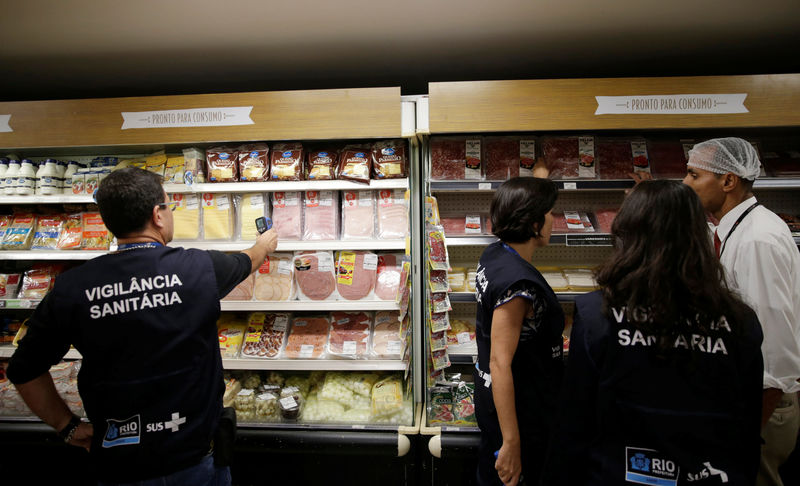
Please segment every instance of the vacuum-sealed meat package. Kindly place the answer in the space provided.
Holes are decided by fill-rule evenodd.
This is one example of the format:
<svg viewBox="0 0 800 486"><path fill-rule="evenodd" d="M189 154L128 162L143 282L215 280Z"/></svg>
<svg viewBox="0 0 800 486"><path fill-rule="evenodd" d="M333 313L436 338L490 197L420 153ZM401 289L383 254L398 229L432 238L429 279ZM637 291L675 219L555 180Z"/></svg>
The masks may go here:
<svg viewBox="0 0 800 486"><path fill-rule="evenodd" d="M248 322L248 327L241 352L241 357L246 358L268 358L272 359L277 358L281 351L284 343L289 326L289 314L269 314L261 312L257 312L250 315Z"/></svg>
<svg viewBox="0 0 800 486"><path fill-rule="evenodd" d="M483 137L483 159L486 165L486 180L506 180L518 176L533 177L533 168L537 160L536 149L536 138L528 136L524 137L514 136L500 136L496 137Z"/></svg>
<svg viewBox="0 0 800 486"><path fill-rule="evenodd" d="M332 252L328 251L320 251L316 252L299 252L293 257L294 277L297 284L298 296L299 300L336 300L336 277L335 264Z"/></svg>
<svg viewBox="0 0 800 486"><path fill-rule="evenodd" d="M342 239L373 239L375 230L375 200L373 191L342 191Z"/></svg>
<svg viewBox="0 0 800 486"><path fill-rule="evenodd" d="M597 171L600 179L629 179L632 172L645 172L650 173L650 163L647 148L647 143L642 139L618 139L600 138L597 142Z"/></svg>
<svg viewBox="0 0 800 486"><path fill-rule="evenodd" d="M563 213L553 213L552 234L575 233L580 233L595 232L594 228L586 212L566 211Z"/></svg>
<svg viewBox="0 0 800 486"><path fill-rule="evenodd" d="M272 195L272 216L273 226L278 234L278 239L300 240L303 233L302 202L302 192L274 192Z"/></svg>
<svg viewBox="0 0 800 486"><path fill-rule="evenodd" d="M487 216L480 214L475 214L457 215L449 214L440 216L440 220L446 236L466 236L487 234L484 222Z"/></svg>
<svg viewBox="0 0 800 486"><path fill-rule="evenodd" d="M251 274L240 283L224 297L221 299L227 301L249 301L253 298L253 293L255 278L254 274Z"/></svg>
<svg viewBox="0 0 800 486"><path fill-rule="evenodd" d="M363 145L346 145L340 155L338 178L341 179L351 180L356 182L369 183L372 161L371 151L369 146Z"/></svg>
<svg viewBox="0 0 800 486"><path fill-rule="evenodd" d="M375 287L378 258L376 254L366 251L343 251L339 252L337 264L337 290L339 295L346 300L359 300L374 298L373 292Z"/></svg>
<svg viewBox="0 0 800 486"><path fill-rule="evenodd" d="M303 240L333 240L338 239L339 228L338 199L338 192L332 191L305 191L304 206Z"/></svg>
<svg viewBox="0 0 800 486"><path fill-rule="evenodd" d="M303 172L303 163L304 153L302 144L298 143L280 143L272 145L270 155L270 180L293 181L298 181L302 180Z"/></svg>
<svg viewBox="0 0 800 486"><path fill-rule="evenodd" d="M432 137L431 142L431 180L482 180L484 176L481 147L482 142L480 137Z"/></svg>
<svg viewBox="0 0 800 486"><path fill-rule="evenodd" d="M600 209L594 211L595 218L598 227L597 230L602 233L611 233L611 228L614 220L619 209Z"/></svg>
<svg viewBox="0 0 800 486"><path fill-rule="evenodd" d="M402 140L386 140L375 142L372 147L372 179L402 178L407 177L406 141Z"/></svg>
<svg viewBox="0 0 800 486"><path fill-rule="evenodd" d="M231 147L220 146L209 148L206 152L206 170L209 182L236 182L238 179L238 151Z"/></svg>
<svg viewBox="0 0 800 486"><path fill-rule="evenodd" d="M334 356L354 359L365 358L367 353L372 322L372 317L368 313L362 312L333 312L331 316L331 323L328 341L328 353Z"/></svg>
<svg viewBox="0 0 800 486"><path fill-rule="evenodd" d="M382 311L376 313L374 324L371 349L373 356L383 359L401 359L403 351L403 342L401 332L401 323L399 319L399 313L396 311Z"/></svg>
<svg viewBox="0 0 800 486"><path fill-rule="evenodd" d="M329 331L330 321L329 317L325 315L311 316L294 317L286 342L284 353L284 358L295 359L314 359L323 357L327 343Z"/></svg>
<svg viewBox="0 0 800 486"><path fill-rule="evenodd" d="M647 146L650 159L651 171L654 177L660 179L668 178L677 179L681 179L686 176L688 159L687 155L693 144L688 142L675 140L671 141L667 140L661 140L657 141L648 141Z"/></svg>
<svg viewBox="0 0 800 486"><path fill-rule="evenodd" d="M595 178L595 141L593 136L563 136L559 137L544 137L541 142L543 159L550 172L550 179L556 179Z"/></svg>
<svg viewBox="0 0 800 486"><path fill-rule="evenodd" d="M267 255L266 259L254 274L255 278L254 290L253 295L255 300L262 301L285 301L294 299L293 274L293 255L286 253L278 253Z"/></svg>
<svg viewBox="0 0 800 486"><path fill-rule="evenodd" d="M395 301L398 291L400 287L402 270L402 254L380 254L378 258L375 289L375 296L382 300Z"/></svg>
<svg viewBox="0 0 800 486"><path fill-rule="evenodd" d="M400 189L396 190L386 189L378 191L378 197L376 202L377 226L377 237L380 239L396 239L403 238L409 233L408 222L408 206L404 191Z"/></svg>

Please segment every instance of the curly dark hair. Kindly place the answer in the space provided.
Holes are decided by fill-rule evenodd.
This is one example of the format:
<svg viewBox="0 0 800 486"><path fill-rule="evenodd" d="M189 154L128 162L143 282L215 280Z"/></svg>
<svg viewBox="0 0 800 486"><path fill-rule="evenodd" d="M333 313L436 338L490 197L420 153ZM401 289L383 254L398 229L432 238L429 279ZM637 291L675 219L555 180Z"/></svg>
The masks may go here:
<svg viewBox="0 0 800 486"><path fill-rule="evenodd" d="M615 252L597 272L597 283L602 286L604 313L611 319L611 308L627 306L629 322L639 325L653 335L669 338L676 337L687 318L693 320L698 316L706 317L693 324L702 327L702 323L717 319L724 315L734 331L735 321L750 312L746 306L727 288L723 267L714 253L704 210L698 197L691 188L677 181L656 180L639 183L626 198L612 225L612 234L615 238ZM668 343L670 339L659 339Z"/></svg>
<svg viewBox="0 0 800 486"><path fill-rule="evenodd" d="M155 173L136 168L123 168L112 172L102 180L97 190L95 198L104 223L111 232L118 237L125 237L144 228L151 216L154 206L164 202L164 191L162 185L163 178Z"/></svg>
<svg viewBox="0 0 800 486"><path fill-rule="evenodd" d="M490 212L493 234L503 241L513 243L522 243L539 236L544 222L546 213L553 209L558 193L558 189L555 183L547 179L528 177L517 177L508 180L499 187L494 196L490 208Z"/></svg>

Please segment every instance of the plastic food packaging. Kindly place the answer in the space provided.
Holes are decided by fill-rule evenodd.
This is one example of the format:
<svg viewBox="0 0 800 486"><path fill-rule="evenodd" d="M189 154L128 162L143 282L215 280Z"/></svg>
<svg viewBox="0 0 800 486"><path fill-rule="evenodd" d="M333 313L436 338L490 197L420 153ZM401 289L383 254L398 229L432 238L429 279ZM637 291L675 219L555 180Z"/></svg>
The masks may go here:
<svg viewBox="0 0 800 486"><path fill-rule="evenodd" d="M45 266L40 268L35 268L28 271L24 272L21 286L18 295L18 299L33 299L31 300L43 299L52 286L56 273L52 266Z"/></svg>
<svg viewBox="0 0 800 486"><path fill-rule="evenodd" d="M487 233L484 223L486 216L481 214L474 213L463 215L440 215L441 225L444 229L446 236L475 236Z"/></svg>
<svg viewBox="0 0 800 486"><path fill-rule="evenodd" d="M3 238L8 227L12 220L12 217L7 215L0 215L0 243L2 243L2 238ZM0 188L2 185L2 178L0 178Z"/></svg>
<svg viewBox="0 0 800 486"><path fill-rule="evenodd" d="M595 141L593 136L568 136L564 137L544 137L541 142L543 158L550 172L550 179L556 179L595 178Z"/></svg>
<svg viewBox="0 0 800 486"><path fill-rule="evenodd" d="M565 292L569 290L569 284L561 269L557 267L543 267L545 266L537 268L545 279L549 286L550 285L554 292Z"/></svg>
<svg viewBox="0 0 800 486"><path fill-rule="evenodd" d="M446 331L435 332L429 333L429 349L433 352L447 349L447 342Z"/></svg>
<svg viewBox="0 0 800 486"><path fill-rule="evenodd" d="M304 199L303 240L334 240L338 239L339 227L339 217L338 192L330 191L306 191Z"/></svg>
<svg viewBox="0 0 800 486"><path fill-rule="evenodd" d="M297 286L299 300L336 300L336 274L335 264L332 252L328 251L320 251L318 252L299 252L293 257L294 275Z"/></svg>
<svg viewBox="0 0 800 486"><path fill-rule="evenodd" d="M233 206L231 203L231 198L229 194L204 193L202 196L202 213L204 240L231 240L233 236Z"/></svg>
<svg viewBox="0 0 800 486"><path fill-rule="evenodd" d="M348 385L349 378L346 374L339 372L329 372L326 376L319 394L319 399L335 402L345 406L350 407L357 399L357 395Z"/></svg>
<svg viewBox="0 0 800 486"><path fill-rule="evenodd" d="M230 315L225 314L218 322L217 325L220 349L222 358L235 358L239 356L240 349L244 340L244 336L247 326L245 322L238 321Z"/></svg>
<svg viewBox="0 0 800 486"><path fill-rule="evenodd" d="M184 184L184 170L185 164L183 155L167 155L164 173L164 182L174 184Z"/></svg>
<svg viewBox="0 0 800 486"><path fill-rule="evenodd" d="M535 137L502 136L500 137L483 137L483 159L486 163L486 180L506 180L518 176L533 177L533 168L537 159Z"/></svg>
<svg viewBox="0 0 800 486"><path fill-rule="evenodd" d="M552 233L556 234L571 233L580 233L595 232L594 228L586 212L566 211L563 213L553 213Z"/></svg>
<svg viewBox="0 0 800 486"><path fill-rule="evenodd" d="M342 239L373 239L375 231L375 200L373 191L342 191Z"/></svg>
<svg viewBox="0 0 800 486"><path fill-rule="evenodd" d="M264 262L254 274L255 282L254 295L254 299L260 301L285 301L294 299L293 276L293 258L291 254L273 254L267 256Z"/></svg>
<svg viewBox="0 0 800 486"><path fill-rule="evenodd" d="M243 145L238 148L238 155L239 177L241 181L254 182L252 181L262 182L267 180L268 176L270 162L269 161L269 149L267 145L263 143Z"/></svg>
<svg viewBox="0 0 800 486"><path fill-rule="evenodd" d="M176 240L196 240L200 238L201 205L198 196L194 194L173 194L169 197L177 204L173 213L173 238Z"/></svg>
<svg viewBox="0 0 800 486"><path fill-rule="evenodd" d="M291 329L287 339L284 351L284 357L290 359L314 359L323 357L327 343L329 331L330 321L328 316L303 316L293 318Z"/></svg>
<svg viewBox="0 0 800 486"><path fill-rule="evenodd" d="M650 173L650 166L646 142L642 139L626 139L598 138L597 143L597 171L600 179L629 179L632 172L645 172Z"/></svg>
<svg viewBox="0 0 800 486"><path fill-rule="evenodd" d="M448 386L436 386L430 388L430 402L429 423L432 425L453 423L455 420L455 416L453 412L453 404L452 389Z"/></svg>
<svg viewBox="0 0 800 486"><path fill-rule="evenodd" d="M468 383L461 381L454 387L453 394L453 406L454 418L457 423L465 425L477 425L477 420L475 415L474 392L475 383Z"/></svg>
<svg viewBox="0 0 800 486"><path fill-rule="evenodd" d="M256 218L267 216L267 195L260 193L247 193L249 194L237 195L235 200L239 211L236 211L238 232L240 240L249 241L254 241L259 234L255 222Z"/></svg>
<svg viewBox="0 0 800 486"><path fill-rule="evenodd" d="M252 358L277 358L283 347L289 324L289 314L266 314L262 312L257 312L250 315L249 319L248 327L241 353L241 357Z"/></svg>
<svg viewBox="0 0 800 486"><path fill-rule="evenodd" d="M376 313L372 339L371 344L371 354L377 358L388 359L401 359L403 351L403 339L401 333L401 323L399 319L399 313L396 311L382 311Z"/></svg>
<svg viewBox="0 0 800 486"><path fill-rule="evenodd" d="M167 160L167 157L164 150L161 150L146 156L145 161L145 169L150 172L157 174L163 177L165 173L165 169ZM87 186L88 189L88 183Z"/></svg>
<svg viewBox="0 0 800 486"><path fill-rule="evenodd" d="M602 233L611 233L612 225L618 211L617 209L600 209L593 212L597 223L597 230Z"/></svg>
<svg viewBox="0 0 800 486"><path fill-rule="evenodd" d="M255 278L255 274L251 274L241 282L225 296L221 299L227 301L252 301Z"/></svg>
<svg viewBox="0 0 800 486"><path fill-rule="evenodd" d="M450 319L450 329L446 331L446 336L448 348L450 352L464 354L472 351L472 347L477 352L476 343L476 338L475 333L476 327L474 323L461 319Z"/></svg>
<svg viewBox="0 0 800 486"><path fill-rule="evenodd" d="M407 169L406 142L402 140L387 140L375 142L372 147L372 179L407 178Z"/></svg>
<svg viewBox="0 0 800 486"><path fill-rule="evenodd" d="M30 250L33 239L34 229L38 220L37 216L31 213L17 213L13 215L3 237L2 244L3 249L8 250Z"/></svg>
<svg viewBox="0 0 800 486"><path fill-rule="evenodd" d="M56 250L57 246L64 223L65 219L63 215L52 215L48 216L43 216L39 217L31 248L35 250Z"/></svg>
<svg viewBox="0 0 800 486"><path fill-rule="evenodd" d="M575 291L589 291L597 289L597 284L592 271L587 268L564 268L563 273L567 280L570 290Z"/></svg>
<svg viewBox="0 0 800 486"><path fill-rule="evenodd" d="M21 276L21 274L0 274L0 299L9 299L16 298L18 292Z"/></svg>
<svg viewBox="0 0 800 486"><path fill-rule="evenodd" d="M442 292L447 292L451 290L449 286L448 276L448 272L445 270L429 270L428 281L430 290L435 293Z"/></svg>
<svg viewBox="0 0 800 486"><path fill-rule="evenodd" d="M339 253L337 262L336 287L339 296L347 300L362 300L374 298L373 292L375 287L378 258L376 254L366 251L344 251Z"/></svg>
<svg viewBox="0 0 800 486"><path fill-rule="evenodd" d="M476 286L477 270L478 269L469 269L467 273L467 290L473 293L476 289L475 284Z"/></svg>
<svg viewBox="0 0 800 486"><path fill-rule="evenodd" d="M426 231L427 235L430 267L435 270L448 270L449 264L447 249L445 245L444 229L440 226L435 226Z"/></svg>
<svg viewBox="0 0 800 486"><path fill-rule="evenodd" d="M336 178L336 172L338 165L338 150L328 147L309 152L306 169L307 180L331 180Z"/></svg>
<svg viewBox="0 0 800 486"><path fill-rule="evenodd" d="M279 400L278 396L271 392L262 392L255 395L255 420L262 422L271 422L280 421L281 415L278 399Z"/></svg>
<svg viewBox="0 0 800 486"><path fill-rule="evenodd" d="M375 289L374 292L376 297L382 300L386 300L395 301L400 287L402 270L402 254L380 254L378 258Z"/></svg>
<svg viewBox="0 0 800 486"><path fill-rule="evenodd" d="M338 178L341 179L351 180L356 182L369 183L372 163L371 151L368 146L360 145L346 145L340 155Z"/></svg>
<svg viewBox="0 0 800 486"><path fill-rule="evenodd" d="M447 274L448 283L452 292L467 292L467 283L466 268L462 267L453 267Z"/></svg>
<svg viewBox="0 0 800 486"><path fill-rule="evenodd" d="M372 321L372 317L368 314L363 312L333 312L331 318L331 323L328 341L328 353L331 355L344 358L357 359L363 358L367 355Z"/></svg>
<svg viewBox="0 0 800 486"><path fill-rule="evenodd" d="M57 249L61 250L80 249L83 232L83 221L80 213L73 213L66 216L57 244Z"/></svg>
<svg viewBox="0 0 800 486"><path fill-rule="evenodd" d="M480 137L431 137L431 180L482 180L484 176L482 160L482 141Z"/></svg>
<svg viewBox="0 0 800 486"><path fill-rule="evenodd" d="M270 180L279 181L302 181L304 152L302 144L298 143L280 143L272 145L270 155Z"/></svg>
<svg viewBox="0 0 800 486"><path fill-rule="evenodd" d="M432 312L429 314L430 324L430 329L432 333L438 333L450 329L450 325L449 316L447 312L436 313Z"/></svg>
<svg viewBox="0 0 800 486"><path fill-rule="evenodd" d="M377 220L377 237L380 239L394 239L403 238L409 233L408 224L408 207L404 190L396 190L384 189L377 192L378 197L376 206Z"/></svg>
<svg viewBox="0 0 800 486"><path fill-rule="evenodd" d="M183 149L184 163L184 169L183 180L185 184L190 185L196 183L204 183L206 179L203 169L205 157L202 150L195 148L190 148L186 149Z"/></svg>
<svg viewBox="0 0 800 486"><path fill-rule="evenodd" d="M81 247L84 250L108 250L113 237L106 227L99 212L82 212L83 224L83 233Z"/></svg>
<svg viewBox="0 0 800 486"><path fill-rule="evenodd" d="M373 419L378 419L396 414L402 410L403 406L403 387L402 381L398 375L392 375L379 381L372 387L371 402L371 408Z"/></svg>
<svg viewBox="0 0 800 486"><path fill-rule="evenodd" d="M303 235L302 192L276 192L272 194L272 214L273 226L278 234L279 239L299 240Z"/></svg>
<svg viewBox="0 0 800 486"><path fill-rule="evenodd" d="M238 179L238 151L231 147L224 147L220 146L209 148L206 152L206 170L209 182L236 182Z"/></svg>

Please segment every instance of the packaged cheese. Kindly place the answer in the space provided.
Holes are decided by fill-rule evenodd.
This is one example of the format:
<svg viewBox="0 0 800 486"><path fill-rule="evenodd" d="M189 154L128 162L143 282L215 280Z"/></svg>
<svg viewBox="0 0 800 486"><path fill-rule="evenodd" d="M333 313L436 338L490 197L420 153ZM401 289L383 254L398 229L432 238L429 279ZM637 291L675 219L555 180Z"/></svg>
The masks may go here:
<svg viewBox="0 0 800 486"><path fill-rule="evenodd" d="M57 244L57 249L59 250L80 249L83 232L83 221L80 213L74 213L66 215Z"/></svg>
<svg viewBox="0 0 800 486"><path fill-rule="evenodd" d="M31 248L35 250L56 250L57 246L64 223L65 219L63 215L57 214L49 216L43 216L39 218L35 232Z"/></svg>
<svg viewBox="0 0 800 486"><path fill-rule="evenodd" d="M237 209L237 217L238 239L248 241L254 241L259 234L256 227L255 220L260 217L268 216L267 195L260 193L253 193L234 196Z"/></svg>
<svg viewBox="0 0 800 486"><path fill-rule="evenodd" d="M240 176L240 181L255 181L262 182L267 180L269 168L269 149L267 145L263 143L252 144L240 146L238 150L238 160Z"/></svg>
<svg viewBox="0 0 800 486"><path fill-rule="evenodd" d="M194 148L183 149L184 166L183 182L188 185L196 183L202 183L206 182L206 178L203 169L205 157L202 150Z"/></svg>
<svg viewBox="0 0 800 486"><path fill-rule="evenodd" d="M308 180L330 180L336 178L336 170L338 162L338 151L329 147L316 150L309 153L306 170L306 176Z"/></svg>
<svg viewBox="0 0 800 486"><path fill-rule="evenodd" d="M231 198L229 194L222 194L204 193L202 197L202 215L204 238L206 240L230 240L233 236L233 206L231 203Z"/></svg>
<svg viewBox="0 0 800 486"><path fill-rule="evenodd" d="M371 410L373 419L376 419L393 415L402 410L403 406L403 402L402 381L398 375L392 375L377 382L372 388L371 401Z"/></svg>
<svg viewBox="0 0 800 486"><path fill-rule="evenodd" d="M82 212L83 226L83 232L81 245L81 249L86 250L108 250L113 237L106 227L99 212Z"/></svg>
<svg viewBox="0 0 800 486"><path fill-rule="evenodd" d="M163 177L165 173L165 169L167 158L164 150L161 150L147 156L145 160L145 169L149 171L157 174Z"/></svg>
<svg viewBox="0 0 800 486"><path fill-rule="evenodd" d="M576 291L591 291L598 288L593 272L587 268L564 268L563 273L569 285L569 290Z"/></svg>
<svg viewBox="0 0 800 486"><path fill-rule="evenodd" d="M184 155L167 155L164 173L164 182L174 184L184 184Z"/></svg>
<svg viewBox="0 0 800 486"><path fill-rule="evenodd" d="M295 181L302 181L303 169L304 151L301 143L280 143L272 146L270 156L270 180Z"/></svg>
<svg viewBox="0 0 800 486"><path fill-rule="evenodd" d="M21 286L19 291L18 298L23 299L43 299L53 284L57 272L53 266L42 266L25 272L23 278Z"/></svg>
<svg viewBox="0 0 800 486"><path fill-rule="evenodd" d="M241 320L229 314L223 314L217 324L219 341L221 354L223 358L233 358L238 357L243 341L247 324Z"/></svg>
<svg viewBox="0 0 800 486"><path fill-rule="evenodd" d="M383 141L375 142L372 147L372 179L401 178L407 177L406 143L402 140L387 140Z"/></svg>
<svg viewBox="0 0 800 486"><path fill-rule="evenodd" d="M7 228L2 241L2 248L8 250L29 250L32 244L34 229L38 220L37 216L31 213L17 213L13 215L10 223Z"/></svg>
<svg viewBox="0 0 800 486"><path fill-rule="evenodd" d="M565 292L569 290L569 285L566 278L560 268L556 267L548 267L545 266L541 267L536 267L553 290L555 292Z"/></svg>
<svg viewBox="0 0 800 486"><path fill-rule="evenodd" d="M198 196L194 194L171 194L170 199L177 203L173 215L173 238L176 240L196 240L200 238L201 205Z"/></svg>
<svg viewBox="0 0 800 486"><path fill-rule="evenodd" d="M465 267L452 267L451 271L447 275L448 283L452 292L467 292L467 271Z"/></svg>
<svg viewBox="0 0 800 486"><path fill-rule="evenodd" d="M255 279L254 296L255 300L264 301L285 301L294 299L294 288L292 284L294 266L292 262L293 258L292 254L273 254L267 256L264 262L255 273Z"/></svg>
<svg viewBox="0 0 800 486"><path fill-rule="evenodd" d="M369 183L372 163L371 150L369 146L359 145L346 145L342 152L340 158L338 175L339 179L344 179L351 180L356 182Z"/></svg>
<svg viewBox="0 0 800 486"><path fill-rule="evenodd" d="M208 182L234 182L238 180L238 151L229 147L212 147L207 150L206 155L206 163L208 178Z"/></svg>

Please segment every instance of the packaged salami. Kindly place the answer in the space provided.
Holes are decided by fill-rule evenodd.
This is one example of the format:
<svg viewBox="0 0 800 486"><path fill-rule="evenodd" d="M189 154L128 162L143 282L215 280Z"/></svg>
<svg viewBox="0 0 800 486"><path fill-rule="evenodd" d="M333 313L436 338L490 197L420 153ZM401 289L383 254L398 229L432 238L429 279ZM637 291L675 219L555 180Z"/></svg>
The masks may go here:
<svg viewBox="0 0 800 486"><path fill-rule="evenodd" d="M486 180L506 180L518 176L533 177L533 168L536 162L537 158L535 137L525 136L494 136L483 138L483 159L486 165Z"/></svg>
<svg viewBox="0 0 800 486"><path fill-rule="evenodd" d="M325 315L311 316L294 317L284 350L284 357L290 359L315 359L323 357L327 343L329 331L330 321L329 317Z"/></svg>
<svg viewBox="0 0 800 486"><path fill-rule="evenodd" d="M319 251L317 252L298 252L293 258L294 274L299 300L336 300L337 296L336 289L336 283L335 262L331 251Z"/></svg>
<svg viewBox="0 0 800 486"><path fill-rule="evenodd" d="M304 195L303 240L335 240L339 238L339 216L338 191L305 191Z"/></svg>
<svg viewBox="0 0 800 486"><path fill-rule="evenodd" d="M447 312L443 312L439 313L429 312L430 328L431 332L436 333L444 331L450 329L450 323L449 316Z"/></svg>
<svg viewBox="0 0 800 486"><path fill-rule="evenodd" d="M601 137L596 140L597 168L597 172L600 179L630 179L630 175L634 170L634 162L632 150L632 141L628 138L615 138ZM641 141L644 148L644 166L649 172L649 166L645 142Z"/></svg>
<svg viewBox="0 0 800 486"><path fill-rule="evenodd" d="M482 137L431 137L431 179L436 180L483 180L484 174L482 159Z"/></svg>
<svg viewBox="0 0 800 486"><path fill-rule="evenodd" d="M430 268L436 270L447 270L449 267L449 263L447 249L445 243L444 229L440 226L435 226L426 231L428 243L429 260Z"/></svg>
<svg viewBox="0 0 800 486"><path fill-rule="evenodd" d="M65 216L65 218L57 244L57 249L61 250L80 249L83 233L83 220L80 213L73 213Z"/></svg>
<svg viewBox="0 0 800 486"><path fill-rule="evenodd" d="M369 183L371 170L372 160L370 147L365 145L346 145L341 153L339 165L338 178L341 179L351 180L356 182Z"/></svg>
<svg viewBox="0 0 800 486"><path fill-rule="evenodd" d="M372 323L372 316L364 312L333 312L331 316L331 323L328 341L328 353L333 356L342 358L357 359L365 358L367 354Z"/></svg>
<svg viewBox="0 0 800 486"><path fill-rule="evenodd" d="M2 244L3 249L8 250L29 250L32 244L34 231L38 218L35 214L29 213L15 213L12 217L3 237Z"/></svg>
<svg viewBox="0 0 800 486"><path fill-rule="evenodd" d="M326 147L309 152L306 168L307 180L329 180L336 179L336 171L338 167L338 151L331 147Z"/></svg>
<svg viewBox="0 0 800 486"><path fill-rule="evenodd" d="M446 424L454 422L455 418L453 411L453 400L451 387L447 386L435 386L430 389L430 404L429 422L431 425Z"/></svg>
<svg viewBox="0 0 800 486"><path fill-rule="evenodd" d="M249 193L234 195L234 203L236 210L237 221L236 230L237 239L245 241L254 241L259 234L255 222L256 218L268 216L268 195L261 193Z"/></svg>
<svg viewBox="0 0 800 486"><path fill-rule="evenodd" d="M432 292L437 293L446 292L450 291L449 283L448 278L448 271L444 270L429 270L429 288Z"/></svg>
<svg viewBox="0 0 800 486"><path fill-rule="evenodd" d="M63 228L65 217L59 214L54 215L44 216L39 217L34 236L31 248L35 250L56 250L60 235Z"/></svg>
<svg viewBox="0 0 800 486"><path fill-rule="evenodd" d="M477 213L469 214L443 214L440 216L441 226L443 226L446 236L476 236L488 233L484 223L488 215Z"/></svg>
<svg viewBox="0 0 800 486"><path fill-rule="evenodd" d="M406 142L402 140L387 140L375 142L372 147L372 179L407 178L407 169Z"/></svg>
<svg viewBox="0 0 800 486"><path fill-rule="evenodd" d="M289 325L289 314L268 314L261 312L251 313L248 319L248 326L241 354L242 357L251 358L277 358L282 350Z"/></svg>
<svg viewBox="0 0 800 486"><path fill-rule="evenodd" d="M304 192L274 192L272 195L272 216L273 226L278 234L279 239L297 240L301 239L303 232L303 213L302 209Z"/></svg>
<svg viewBox="0 0 800 486"><path fill-rule="evenodd" d="M429 347L430 351L434 352L447 349L447 340L446 331L441 331L439 332L433 332L429 333Z"/></svg>
<svg viewBox="0 0 800 486"><path fill-rule="evenodd" d="M475 414L474 391L475 387L474 383L469 383L461 381L453 387L453 412L455 421L461 425L477 425L477 420Z"/></svg>
<svg viewBox="0 0 800 486"><path fill-rule="evenodd" d="M336 283L339 296L347 300L368 300L374 298L374 292L378 259L377 255L368 251L343 251L338 254L336 270L337 274Z"/></svg>
<svg viewBox="0 0 800 486"><path fill-rule="evenodd" d="M267 145L263 143L243 145L238 148L239 177L241 181L255 182L262 182L267 180L269 169L269 149Z"/></svg>
<svg viewBox="0 0 800 486"><path fill-rule="evenodd" d="M373 191L342 191L342 239L373 239L375 232L375 200Z"/></svg>
<svg viewBox="0 0 800 486"><path fill-rule="evenodd" d="M303 174L303 165L304 153L302 144L298 143L280 143L272 145L270 156L270 180L294 181L298 181L302 180Z"/></svg>
<svg viewBox="0 0 800 486"><path fill-rule="evenodd" d="M231 147L218 146L210 148L206 151L206 170L209 182L236 182L238 179L238 151Z"/></svg>
<svg viewBox="0 0 800 486"><path fill-rule="evenodd" d="M202 194L202 215L204 240L232 240L234 230L233 218L234 212L230 194L208 193Z"/></svg>
<svg viewBox="0 0 800 486"><path fill-rule="evenodd" d="M405 237L409 233L408 222L408 207L405 190L400 190L382 189L377 192L376 211L377 226L376 231L378 239L397 239Z"/></svg>
<svg viewBox="0 0 800 486"><path fill-rule="evenodd" d="M177 203L173 215L173 238L176 240L196 240L200 238L201 230L201 215L202 207L200 203L200 198L195 194L171 194L170 199Z"/></svg>
<svg viewBox="0 0 800 486"><path fill-rule="evenodd" d="M563 213L553 213L552 233L556 234L571 233L580 233L595 232L594 228L586 212L572 211L568 210Z"/></svg>
<svg viewBox="0 0 800 486"><path fill-rule="evenodd" d="M294 265L292 264L293 258L291 254L279 254L278 253L267 256L264 262L254 274L255 280L254 299L260 301L285 301L294 299L293 274Z"/></svg>
<svg viewBox="0 0 800 486"><path fill-rule="evenodd" d="M403 338L401 334L401 323L399 319L399 313L396 311L381 311L376 313L371 344L371 353L374 357L382 359L401 359L403 350Z"/></svg>
<svg viewBox="0 0 800 486"><path fill-rule="evenodd" d="M658 179L667 178L679 179L684 178L687 172L688 151L692 148L693 144L686 140L679 140L647 140L647 153L649 157L650 167L653 177Z"/></svg>

